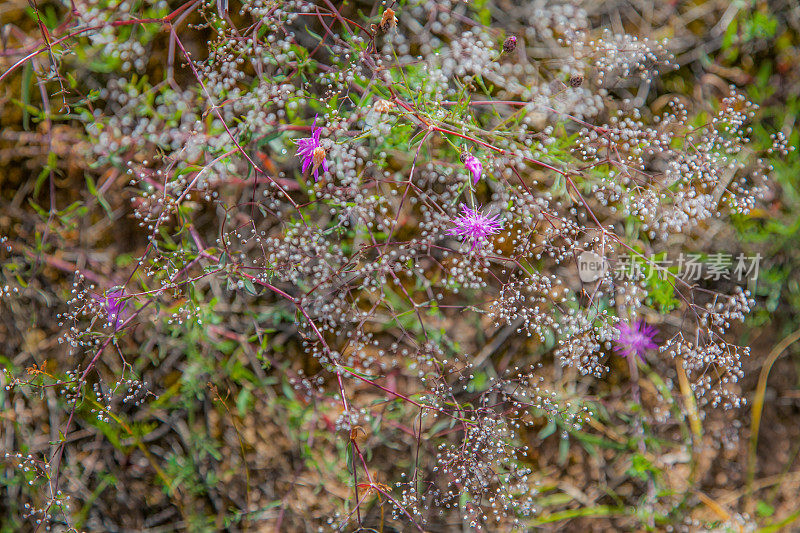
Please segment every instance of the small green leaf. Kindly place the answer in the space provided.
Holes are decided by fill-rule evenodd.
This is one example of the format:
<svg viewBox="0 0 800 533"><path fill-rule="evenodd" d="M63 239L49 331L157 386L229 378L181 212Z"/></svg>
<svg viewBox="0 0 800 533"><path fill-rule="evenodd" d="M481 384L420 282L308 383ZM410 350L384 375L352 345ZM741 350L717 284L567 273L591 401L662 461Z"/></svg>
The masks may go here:
<svg viewBox="0 0 800 533"><path fill-rule="evenodd" d="M559 444L559 452L558 463L561 465L565 464L568 458L569 448L569 437L565 438L561 438Z"/></svg>
<svg viewBox="0 0 800 533"><path fill-rule="evenodd" d="M763 518L769 517L773 515L775 511L775 508L769 504L761 500L759 500L756 505L756 511L759 516Z"/></svg>
<svg viewBox="0 0 800 533"><path fill-rule="evenodd" d="M243 278L244 287L245 291L252 295L258 295L258 291L252 281L248 278Z"/></svg>
<svg viewBox="0 0 800 533"><path fill-rule="evenodd" d="M543 440L550 436L555 432L557 427L555 421L551 421L539 432L538 437L541 440Z"/></svg>
<svg viewBox="0 0 800 533"><path fill-rule="evenodd" d="M33 197L37 196L46 178L48 177L50 170L48 167L44 167L37 176L34 186Z"/></svg>
<svg viewBox="0 0 800 533"><path fill-rule="evenodd" d="M353 475L353 457L352 444L349 440L346 446L346 466L349 473Z"/></svg>
<svg viewBox="0 0 800 533"><path fill-rule="evenodd" d="M236 403L237 409L240 416L243 416L247 413L248 409L252 402L253 395L248 388L243 388L237 396Z"/></svg>

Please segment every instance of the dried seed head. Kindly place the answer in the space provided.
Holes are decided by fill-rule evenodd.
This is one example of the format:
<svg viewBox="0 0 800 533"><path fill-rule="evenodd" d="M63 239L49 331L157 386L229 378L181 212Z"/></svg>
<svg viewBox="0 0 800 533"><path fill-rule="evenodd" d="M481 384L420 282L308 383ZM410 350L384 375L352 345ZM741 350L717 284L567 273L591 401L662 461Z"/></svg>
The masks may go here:
<svg viewBox="0 0 800 533"><path fill-rule="evenodd" d="M516 47L517 40L516 36L512 35L505 39L503 46L503 53L510 53L514 51Z"/></svg>
<svg viewBox="0 0 800 533"><path fill-rule="evenodd" d="M320 146L314 149L312 157L313 165L314 170L319 167L325 159L326 153L325 149Z"/></svg>
<svg viewBox="0 0 800 533"><path fill-rule="evenodd" d="M387 8L383 13L381 21L379 25L382 31L386 32L390 29L394 29L397 25L397 19L395 16L395 12L391 8Z"/></svg>
<svg viewBox="0 0 800 533"><path fill-rule="evenodd" d="M384 99L380 99L374 104L373 108L376 112L381 113L385 113L389 111L394 108L394 103L390 101Z"/></svg>

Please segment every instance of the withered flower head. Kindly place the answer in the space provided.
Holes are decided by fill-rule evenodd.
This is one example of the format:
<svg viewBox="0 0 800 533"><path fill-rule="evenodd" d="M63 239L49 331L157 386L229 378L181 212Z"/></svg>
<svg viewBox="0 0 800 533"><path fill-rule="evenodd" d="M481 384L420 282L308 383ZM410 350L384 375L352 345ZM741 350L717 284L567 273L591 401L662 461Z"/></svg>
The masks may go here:
<svg viewBox="0 0 800 533"><path fill-rule="evenodd" d="M512 35L505 39L503 46L503 53L510 53L514 51L516 47L517 40L516 36Z"/></svg>
<svg viewBox="0 0 800 533"><path fill-rule="evenodd" d="M389 111L394 108L394 103L390 101L384 99L380 99L374 104L373 108L376 112L381 113L385 113Z"/></svg>
<svg viewBox="0 0 800 533"><path fill-rule="evenodd" d="M312 172L315 172L324 161L325 160L326 152L324 148L318 145L313 151L312 155L312 159L313 163Z"/></svg>
<svg viewBox="0 0 800 533"><path fill-rule="evenodd" d="M386 32L390 29L396 28L397 24L397 19L394 12L391 8L387 8L383 13L381 21L379 25L382 31Z"/></svg>

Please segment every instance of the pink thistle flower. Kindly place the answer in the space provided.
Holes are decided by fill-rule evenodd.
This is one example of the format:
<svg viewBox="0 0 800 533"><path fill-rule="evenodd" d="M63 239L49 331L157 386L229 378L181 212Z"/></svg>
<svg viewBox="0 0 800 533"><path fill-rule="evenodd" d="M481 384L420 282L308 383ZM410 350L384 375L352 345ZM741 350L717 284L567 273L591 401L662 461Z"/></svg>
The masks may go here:
<svg viewBox="0 0 800 533"><path fill-rule="evenodd" d="M112 325L115 331L121 326L128 314L127 311L128 301L123 298L126 296L123 289L116 288L106 291L104 296L100 298L100 302L107 314L108 318L108 323Z"/></svg>
<svg viewBox="0 0 800 533"><path fill-rule="evenodd" d="M659 332L655 327L647 325L642 319L633 323L633 325L623 322L617 324L619 335L614 341L617 345L615 349L619 353L626 358L635 354L645 363L644 354L649 349L655 349L658 347L653 338Z"/></svg>
<svg viewBox="0 0 800 533"><path fill-rule="evenodd" d="M491 217L483 214L477 210L473 210L462 203L462 214L452 221L456 226L448 231L447 234L461 236L473 242L469 252L479 249L488 242L488 237L500 231L501 223L497 220L500 215L495 215Z"/></svg>
<svg viewBox="0 0 800 533"><path fill-rule="evenodd" d="M321 165L323 171L328 171L328 164L325 158L326 152L320 143L321 127L316 127L317 115L312 125L312 136L307 138L298 139L296 142L298 149L296 155L303 159L302 170L303 174L312 166L312 172L316 182L319 178L318 172Z"/></svg>
<svg viewBox="0 0 800 533"><path fill-rule="evenodd" d="M473 177L473 184L477 184L482 174L482 164L479 159L471 154L467 154L464 158L463 161L465 168L470 171Z"/></svg>

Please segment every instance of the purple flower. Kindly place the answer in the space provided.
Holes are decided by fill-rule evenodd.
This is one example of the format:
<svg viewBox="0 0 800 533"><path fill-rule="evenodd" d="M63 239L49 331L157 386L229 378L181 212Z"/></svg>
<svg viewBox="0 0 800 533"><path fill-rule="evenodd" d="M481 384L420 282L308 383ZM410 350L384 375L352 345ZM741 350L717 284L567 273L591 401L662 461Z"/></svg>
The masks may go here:
<svg viewBox="0 0 800 533"><path fill-rule="evenodd" d="M325 150L320 144L321 127L316 127L317 115L312 125L312 136L307 138L303 138L296 141L298 148L296 155L303 159L302 172L305 173L310 166L316 182L319 178L318 173L320 165L324 171L328 171L328 165L325 158L326 154Z"/></svg>
<svg viewBox="0 0 800 533"><path fill-rule="evenodd" d="M455 227L448 231L447 234L452 235L459 235L467 239L472 241L470 252L482 247L488 241L487 237L500 231L501 224L498 220L499 214L489 217L462 204L462 214L453 220Z"/></svg>
<svg viewBox="0 0 800 533"><path fill-rule="evenodd" d="M652 338L659 332L655 327L647 325L643 320L635 321L632 326L625 322L621 322L616 325L620 335L614 341L617 345L615 350L625 357L635 354L644 362L644 354L649 349L655 349L658 347Z"/></svg>
<svg viewBox="0 0 800 533"><path fill-rule="evenodd" d="M464 158L463 161L465 168L470 171L473 177L473 184L477 183L481 177L482 171L482 165L479 159L471 154L467 154Z"/></svg>
<svg viewBox="0 0 800 533"><path fill-rule="evenodd" d="M123 289L113 289L106 292L104 297L100 298L101 304L105 310L108 316L108 322L113 326L116 331L124 321L127 316L127 311L128 301L124 299L125 294Z"/></svg>

